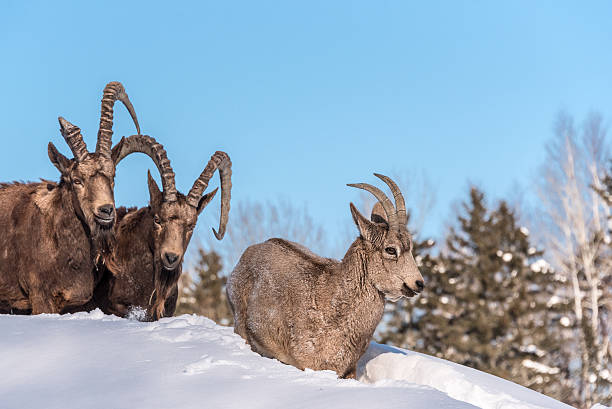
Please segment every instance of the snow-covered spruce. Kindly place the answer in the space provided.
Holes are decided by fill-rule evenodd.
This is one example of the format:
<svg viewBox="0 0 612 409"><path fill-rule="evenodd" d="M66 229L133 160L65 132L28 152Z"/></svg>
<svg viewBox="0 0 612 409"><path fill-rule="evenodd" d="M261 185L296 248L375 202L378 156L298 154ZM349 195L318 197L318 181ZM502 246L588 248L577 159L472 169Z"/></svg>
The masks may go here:
<svg viewBox="0 0 612 409"><path fill-rule="evenodd" d="M273 239L247 248L228 280L227 292L233 312L236 332L247 340L253 350L267 357L274 358L301 369L332 370L342 377L355 377L356 363L365 351L384 312L385 299L395 300L415 295L423 289L424 283L412 254L412 239L406 227L407 217L404 200L398 186L386 176L375 174L389 186L395 198L395 207L387 196L376 187L366 184L348 185L370 191L378 200L371 214L371 221L361 215L351 202L350 209L360 235L351 245L342 261L320 257L298 244L281 239Z"/></svg>
<svg viewBox="0 0 612 409"><path fill-rule="evenodd" d="M205 317L186 315L149 322L132 321L106 315L98 310L90 313L28 316L0 315L0 370L4 375L0 383L0 408L5 409L38 408L54 409L77 408L151 409L232 408L327 408L341 409L402 408L420 409L439 408L534 409L538 408L571 409L569 406L511 382L454 363L409 351L372 343L359 363L357 375L362 382L338 379L332 371L302 371L274 360L264 358L253 352L231 328L219 326Z"/></svg>

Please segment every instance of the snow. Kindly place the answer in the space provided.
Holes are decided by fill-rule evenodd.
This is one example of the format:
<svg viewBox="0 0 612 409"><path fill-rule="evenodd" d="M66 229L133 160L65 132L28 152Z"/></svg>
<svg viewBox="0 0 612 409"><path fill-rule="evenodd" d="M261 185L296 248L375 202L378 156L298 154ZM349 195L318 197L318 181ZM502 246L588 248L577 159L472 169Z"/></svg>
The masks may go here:
<svg viewBox="0 0 612 409"><path fill-rule="evenodd" d="M553 295L548 301L546 305L549 308L560 303L562 301L560 297L556 295Z"/></svg>
<svg viewBox="0 0 612 409"><path fill-rule="evenodd" d="M510 382L454 363L414 352L372 343L359 365L358 380L341 380L331 371L303 371L255 354L231 328L219 326L205 317L185 315L148 323L109 316L97 311L60 316L56 315L22 316L0 315L0 369L3 375L0 385L0 405L1 409L32 408L168 408L180 409L197 408L314 408L319 407L348 408L493 408L497 409L532 408L568 409L569 406Z"/></svg>
<svg viewBox="0 0 612 409"><path fill-rule="evenodd" d="M522 365L526 367L534 370L537 372L547 374L556 374L560 372L559 368L553 367L555 368L527 359L522 360Z"/></svg>
<svg viewBox="0 0 612 409"><path fill-rule="evenodd" d="M507 252L503 252L502 250L498 250L496 253L497 256L503 259L504 262L509 262L512 260L513 256L512 254Z"/></svg>
<svg viewBox="0 0 612 409"><path fill-rule="evenodd" d="M373 382L377 385L384 386L397 385L397 381L406 381L405 385L416 383L434 388L457 400L467 402L477 407L491 409L513 409L560 408L570 408L572 407L521 386L494 376L441 359L418 353L378 344L372 344L363 358L361 375L359 379L363 382Z"/></svg>
<svg viewBox="0 0 612 409"><path fill-rule="evenodd" d="M147 311L141 307L139 306L133 306L128 309L128 311L127 315L128 319L141 321L145 319L147 315Z"/></svg>
<svg viewBox="0 0 612 409"><path fill-rule="evenodd" d="M550 271L551 268L549 263L542 259L540 259L532 263L530 267L532 271L537 273L541 272L544 273L548 271Z"/></svg>
<svg viewBox="0 0 612 409"><path fill-rule="evenodd" d="M563 325L565 327L569 327L571 325L571 321L569 317L565 316L563 316L560 320L561 325Z"/></svg>
<svg viewBox="0 0 612 409"><path fill-rule="evenodd" d="M525 346L521 346L519 349L523 352L528 352L526 353L534 354L538 357L542 357L546 355L546 351L542 350L538 348L534 344L530 344Z"/></svg>

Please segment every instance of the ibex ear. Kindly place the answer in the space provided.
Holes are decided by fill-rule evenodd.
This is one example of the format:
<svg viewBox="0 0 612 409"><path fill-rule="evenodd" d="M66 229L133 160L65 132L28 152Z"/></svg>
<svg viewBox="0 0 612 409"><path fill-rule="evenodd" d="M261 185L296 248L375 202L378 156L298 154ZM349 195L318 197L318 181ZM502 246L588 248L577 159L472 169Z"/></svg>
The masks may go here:
<svg viewBox="0 0 612 409"><path fill-rule="evenodd" d="M111 158L116 168L119 156L125 142L125 137L122 137L120 141L112 148L111 154Z"/></svg>
<svg viewBox="0 0 612 409"><path fill-rule="evenodd" d="M151 175L149 169L147 173L148 177L148 187L150 195L150 205L153 206L157 206L161 204L162 202L162 193L159 188L157 184Z"/></svg>
<svg viewBox="0 0 612 409"><path fill-rule="evenodd" d="M197 208L197 210L198 216L203 210L215 196L218 190L218 188L217 188L212 191L202 196L201 200L200 198Z"/></svg>
<svg viewBox="0 0 612 409"><path fill-rule="evenodd" d="M355 223L359 230L361 237L370 242L374 244L381 242L384 236L384 229L380 226L370 221L361 214L351 202L350 204L350 208L353 219Z"/></svg>
<svg viewBox="0 0 612 409"><path fill-rule="evenodd" d="M60 172L63 176L68 174L68 169L70 165L69 159L59 152L52 142L49 142L48 147L48 155L50 160L53 164Z"/></svg>
<svg viewBox="0 0 612 409"><path fill-rule="evenodd" d="M377 201L372 210L370 220L375 223L380 224L386 224L388 228L388 221L383 207L381 203Z"/></svg>

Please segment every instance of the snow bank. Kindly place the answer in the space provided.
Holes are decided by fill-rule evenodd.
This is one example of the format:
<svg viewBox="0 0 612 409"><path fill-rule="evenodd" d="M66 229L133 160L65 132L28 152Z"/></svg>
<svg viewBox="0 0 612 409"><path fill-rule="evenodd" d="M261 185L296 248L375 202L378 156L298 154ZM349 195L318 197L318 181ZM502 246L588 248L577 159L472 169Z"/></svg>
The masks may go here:
<svg viewBox="0 0 612 409"><path fill-rule="evenodd" d="M484 409L537 409L541 408L568 409L572 407L516 384L495 376L441 359L418 353L384 345L372 343L359 364L358 379L363 382L389 386L397 385L399 381L428 386L445 393L452 398L469 403Z"/></svg>
<svg viewBox="0 0 612 409"><path fill-rule="evenodd" d="M302 371L255 354L231 328L218 326L206 318L186 315L148 323L117 318L97 312L70 315L0 316L0 409L40 408L51 409L80 408L146 409L237 408L365 408L380 407L393 408L473 408L473 406L456 400L439 391L416 385L397 387L374 387L351 380L340 380L330 371Z"/></svg>
<svg viewBox="0 0 612 409"><path fill-rule="evenodd" d="M364 381L340 380L330 371L302 371L255 354L231 328L218 326L206 318L193 315L185 315L149 323L121 319L96 312L70 315L0 316L0 409L30 408L109 408L120 409L148 408L321 408L473 408L570 408L559 402L495 377L438 359L373 343L360 363L359 377Z"/></svg>

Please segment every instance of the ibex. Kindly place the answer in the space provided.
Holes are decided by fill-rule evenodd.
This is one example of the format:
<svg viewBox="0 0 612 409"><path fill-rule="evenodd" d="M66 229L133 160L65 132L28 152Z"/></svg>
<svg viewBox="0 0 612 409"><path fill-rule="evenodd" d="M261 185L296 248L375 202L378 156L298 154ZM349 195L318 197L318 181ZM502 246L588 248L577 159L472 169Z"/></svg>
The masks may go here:
<svg viewBox="0 0 612 409"><path fill-rule="evenodd" d="M342 261L320 257L298 244L277 238L247 248L228 279L227 290L235 321L235 331L245 339L254 351L301 369L308 368L316 370L328 369L345 378L354 377L357 361L365 351L376 327L383 315L385 299L396 301L402 297L412 297L423 290L424 282L412 255L412 239L406 227L407 215L403 196L395 183L386 176L375 174L389 186L395 198L396 208L381 190L369 184L348 184L370 192L379 200L372 213L371 221L362 216L351 202L350 209L360 235L351 245Z"/></svg>
<svg viewBox="0 0 612 409"><path fill-rule="evenodd" d="M44 180L40 183L9 183L0 185L0 313L60 313L70 306L83 304L92 296L95 278L93 271L104 263L113 238L113 225L115 221L114 188L115 167L111 157L113 114L114 102L119 98L129 111L139 133L139 127L135 112L122 85L117 82L111 82L105 87L102 100L100 123L95 153L89 153L79 128L60 117L61 133L74 155L72 160L62 155L50 141L47 155L62 175L59 183Z"/></svg>
<svg viewBox="0 0 612 409"><path fill-rule="evenodd" d="M116 242L101 282L96 288L92 302L85 309L101 308L104 312L126 317L132 307L139 307L147 311L146 318L152 320L173 315L177 298L177 283L182 270L183 257L189 243L199 215L216 194L217 189L203 195L214 172L219 168L221 191L221 209L219 231L213 231L217 239L221 240L225 233L230 208L231 186L231 162L227 153L218 151L214 154L186 196L176 190L173 170L162 146L149 136L134 135L120 142L111 152L115 165L132 152L143 152L152 158L161 175L163 193L148 172L148 184L150 196L150 206L139 209L118 208L119 220L116 229Z"/></svg>

